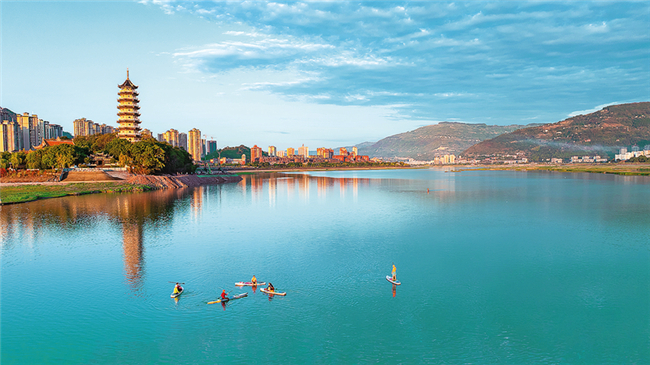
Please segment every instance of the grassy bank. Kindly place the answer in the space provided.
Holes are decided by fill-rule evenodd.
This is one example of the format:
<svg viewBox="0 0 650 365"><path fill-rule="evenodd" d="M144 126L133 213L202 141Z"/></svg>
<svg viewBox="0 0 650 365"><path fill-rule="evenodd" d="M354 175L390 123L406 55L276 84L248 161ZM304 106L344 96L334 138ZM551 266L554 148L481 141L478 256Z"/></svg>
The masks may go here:
<svg viewBox="0 0 650 365"><path fill-rule="evenodd" d="M452 171L456 172L478 170L499 170L522 171L546 171L559 172L582 173L594 173L611 174L633 176L650 176L650 164L573 164L569 165L512 165L486 166L466 168L460 168Z"/></svg>
<svg viewBox="0 0 650 365"><path fill-rule="evenodd" d="M80 183L58 184L39 184L4 186L0 189L0 200L2 204L9 204L26 202L50 198L97 193L107 193L140 192L154 189L147 185L125 184L121 182L97 182L95 183Z"/></svg>

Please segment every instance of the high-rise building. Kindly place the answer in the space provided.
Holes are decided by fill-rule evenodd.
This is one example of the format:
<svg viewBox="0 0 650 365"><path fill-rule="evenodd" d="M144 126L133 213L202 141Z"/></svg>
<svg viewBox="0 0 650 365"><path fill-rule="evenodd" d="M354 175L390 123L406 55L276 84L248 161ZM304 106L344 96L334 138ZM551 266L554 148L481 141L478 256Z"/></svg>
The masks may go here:
<svg viewBox="0 0 650 365"><path fill-rule="evenodd" d="M22 141L21 137L19 124L13 120L4 120L0 125L0 152L13 152L17 151L21 149L20 142Z"/></svg>
<svg viewBox="0 0 650 365"><path fill-rule="evenodd" d="M184 133L182 132L178 134L179 143L178 146L186 151L188 151L188 137L187 133Z"/></svg>
<svg viewBox="0 0 650 365"><path fill-rule="evenodd" d="M279 157L285 157L286 155L286 151L282 150L280 150L276 152L278 158Z"/></svg>
<svg viewBox="0 0 650 365"><path fill-rule="evenodd" d="M73 121L73 126L74 136L88 136L96 134L97 126L92 120L88 120L85 118L80 118Z"/></svg>
<svg viewBox="0 0 650 365"><path fill-rule="evenodd" d="M140 94L136 90L138 87L130 81L128 68L127 70L127 78L122 84L117 86L120 88L118 100L118 121L119 126L118 137L124 139L135 142L140 140L140 126L139 99L136 97Z"/></svg>
<svg viewBox="0 0 650 365"><path fill-rule="evenodd" d="M180 145L180 136L178 131L174 129L170 129L164 133L163 136L164 141L168 143L174 147L179 147Z"/></svg>
<svg viewBox="0 0 650 365"><path fill-rule="evenodd" d="M164 134L160 133L158 133L156 138L158 142L163 142L165 141L164 136Z"/></svg>
<svg viewBox="0 0 650 365"><path fill-rule="evenodd" d="M355 145L352 150L352 156L355 156L355 158L358 154L358 149Z"/></svg>
<svg viewBox="0 0 650 365"><path fill-rule="evenodd" d="M152 133L151 131L147 129L143 129L141 132L141 138L153 138Z"/></svg>
<svg viewBox="0 0 650 365"><path fill-rule="evenodd" d="M256 145L254 145L251 149L251 162L258 162L262 157L262 149Z"/></svg>
<svg viewBox="0 0 650 365"><path fill-rule="evenodd" d="M332 158L334 154L333 149L323 148L317 148L317 156L328 159Z"/></svg>
<svg viewBox="0 0 650 365"><path fill-rule="evenodd" d="M269 146L268 151L268 155L272 157L275 157L276 155L276 147L274 146Z"/></svg>
<svg viewBox="0 0 650 365"><path fill-rule="evenodd" d="M348 156L348 152L346 148L342 147L343 148L339 148L339 155L344 156Z"/></svg>
<svg viewBox="0 0 650 365"><path fill-rule="evenodd" d="M217 151L217 141L215 140L208 140L207 144L208 146L208 152L206 153L210 154Z"/></svg>
<svg viewBox="0 0 650 365"><path fill-rule="evenodd" d="M196 161L200 161L202 156L201 155L202 150L201 141L201 131L196 128L194 128L188 132L188 151L192 157Z"/></svg>
<svg viewBox="0 0 650 365"><path fill-rule="evenodd" d="M16 117L20 130L21 145L20 149L25 151L30 150L35 146L38 145L37 140L37 136L38 116L35 114L30 116L29 113L26 112L21 115L17 113Z"/></svg>
<svg viewBox="0 0 650 365"><path fill-rule="evenodd" d="M302 146L298 148L298 155L302 156L305 158L309 158L309 152L308 147L304 146L304 143Z"/></svg>
<svg viewBox="0 0 650 365"><path fill-rule="evenodd" d="M287 157L293 157L295 154L295 149L290 147L288 148L287 149Z"/></svg>

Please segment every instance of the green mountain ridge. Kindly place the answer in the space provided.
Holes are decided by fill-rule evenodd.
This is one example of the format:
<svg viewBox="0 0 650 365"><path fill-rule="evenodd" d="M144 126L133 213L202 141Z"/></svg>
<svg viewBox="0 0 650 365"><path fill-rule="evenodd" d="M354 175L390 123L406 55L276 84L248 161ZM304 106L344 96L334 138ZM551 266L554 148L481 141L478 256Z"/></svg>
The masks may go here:
<svg viewBox="0 0 650 365"><path fill-rule="evenodd" d="M641 148L650 143L650 102L643 102L608 106L594 113L576 116L559 122L521 129L492 138L473 145L463 152L463 156L477 158L484 156L517 155L526 157L531 161L543 161L549 158L567 158L572 156L599 155L613 158L619 148L637 145Z"/></svg>

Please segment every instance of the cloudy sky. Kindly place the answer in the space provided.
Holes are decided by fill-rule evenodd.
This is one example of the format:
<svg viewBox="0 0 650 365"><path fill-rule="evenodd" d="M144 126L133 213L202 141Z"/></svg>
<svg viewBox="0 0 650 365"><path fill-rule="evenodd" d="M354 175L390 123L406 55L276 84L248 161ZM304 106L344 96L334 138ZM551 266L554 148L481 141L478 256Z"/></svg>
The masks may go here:
<svg viewBox="0 0 650 365"><path fill-rule="evenodd" d="M594 111L610 104L650 100L650 2L473 1L469 2L316 1L296 2L202 2L150 0L127 2L72 1L64 2L14 2L0 1L2 36L0 105L19 113L28 112L72 130L72 120L82 117L116 126L117 85L125 80L127 68L140 93L142 126L160 134L171 127L185 132L195 127L218 140L220 147L238 144L285 147L334 147L370 141L443 121L505 125L556 122L573 115Z"/></svg>

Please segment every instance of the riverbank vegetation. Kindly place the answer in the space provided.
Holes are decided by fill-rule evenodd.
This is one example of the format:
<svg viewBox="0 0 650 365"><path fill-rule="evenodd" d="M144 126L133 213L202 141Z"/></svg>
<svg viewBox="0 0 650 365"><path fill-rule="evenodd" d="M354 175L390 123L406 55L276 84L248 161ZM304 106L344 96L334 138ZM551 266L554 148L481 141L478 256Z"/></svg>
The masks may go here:
<svg viewBox="0 0 650 365"><path fill-rule="evenodd" d="M129 184L118 181L114 182L81 183L59 184L46 185L42 184L26 184L3 186L0 190L0 204L9 204L27 202L41 199L97 193L112 193L139 192L153 190L153 188L147 185L135 184Z"/></svg>

